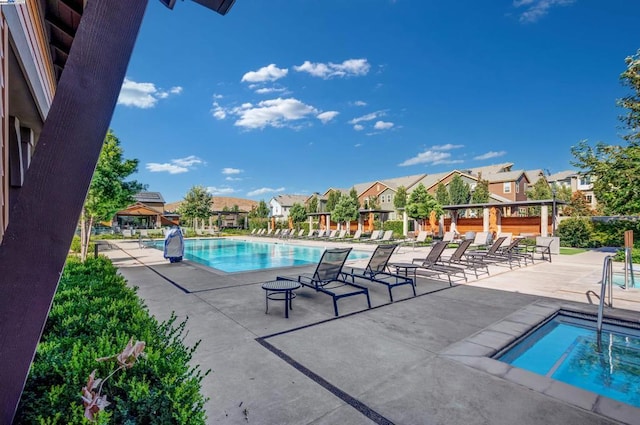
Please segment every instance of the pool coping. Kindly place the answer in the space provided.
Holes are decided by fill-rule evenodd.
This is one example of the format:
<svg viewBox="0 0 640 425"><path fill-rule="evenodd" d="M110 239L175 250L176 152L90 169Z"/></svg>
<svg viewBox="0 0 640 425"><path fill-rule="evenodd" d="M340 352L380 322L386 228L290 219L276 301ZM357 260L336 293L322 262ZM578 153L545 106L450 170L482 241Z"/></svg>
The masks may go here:
<svg viewBox="0 0 640 425"><path fill-rule="evenodd" d="M591 315L597 313L597 306L593 306L562 301L539 300L513 313L479 332L449 346L438 354L443 357L459 362L465 365L554 398L575 406L627 424L640 424L640 408L635 407L578 387L507 364L492 357L507 346L513 343L525 334L544 323L561 310L568 310ZM636 322L632 316L623 310L606 309L606 318Z"/></svg>

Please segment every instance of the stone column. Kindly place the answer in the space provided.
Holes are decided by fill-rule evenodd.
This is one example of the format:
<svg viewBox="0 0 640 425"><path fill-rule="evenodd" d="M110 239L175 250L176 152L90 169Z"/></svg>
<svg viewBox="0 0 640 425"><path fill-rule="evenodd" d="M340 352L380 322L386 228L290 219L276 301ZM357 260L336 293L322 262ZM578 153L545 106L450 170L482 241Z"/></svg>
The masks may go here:
<svg viewBox="0 0 640 425"><path fill-rule="evenodd" d="M541 230L540 232L542 237L547 237L548 235L548 206L546 205L542 205L541 208L541 222L540 227L541 225Z"/></svg>
<svg viewBox="0 0 640 425"><path fill-rule="evenodd" d="M483 232L487 232L490 230L489 229L490 209L488 207L484 207L483 210Z"/></svg>
<svg viewBox="0 0 640 425"><path fill-rule="evenodd" d="M406 237L408 234L408 217L405 209L403 212L403 235Z"/></svg>

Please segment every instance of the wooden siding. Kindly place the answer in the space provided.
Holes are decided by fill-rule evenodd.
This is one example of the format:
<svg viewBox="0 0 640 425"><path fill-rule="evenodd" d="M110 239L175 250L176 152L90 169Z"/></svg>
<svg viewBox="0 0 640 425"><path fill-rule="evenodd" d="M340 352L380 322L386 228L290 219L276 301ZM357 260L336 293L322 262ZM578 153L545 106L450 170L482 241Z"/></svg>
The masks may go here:
<svg viewBox="0 0 640 425"><path fill-rule="evenodd" d="M515 235L526 234L541 235L541 217L520 217L516 216L508 217L503 216L499 221L502 233L509 232ZM456 227L458 234L463 234L468 231L480 232L484 231L483 222L483 218L458 218ZM450 229L451 222L451 218L445 218L444 222L446 230ZM551 234L551 226L552 220L550 216L548 219L548 234Z"/></svg>

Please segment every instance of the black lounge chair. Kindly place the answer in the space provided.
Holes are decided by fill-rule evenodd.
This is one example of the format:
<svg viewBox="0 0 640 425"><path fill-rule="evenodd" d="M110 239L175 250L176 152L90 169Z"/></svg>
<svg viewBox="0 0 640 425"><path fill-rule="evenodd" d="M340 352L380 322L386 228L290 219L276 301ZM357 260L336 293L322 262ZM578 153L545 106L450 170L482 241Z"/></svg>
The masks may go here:
<svg viewBox="0 0 640 425"><path fill-rule="evenodd" d="M413 263L419 265L421 269L435 272L438 274L446 274L451 287L453 283L451 277L451 276L461 274L466 283L467 280L465 268L444 264L441 259L442 254L450 243L443 240L435 244L425 259L416 258L412 260Z"/></svg>
<svg viewBox="0 0 640 425"><path fill-rule="evenodd" d="M476 261L481 261L491 263L508 263L511 270L513 267L513 262L517 261L520 267L520 258L525 259L525 265L526 263L526 257L523 257L518 251L517 246L520 240L516 239L510 243L507 247L501 247L502 244L508 237L499 237L487 252L473 252L466 255L467 258L471 258Z"/></svg>
<svg viewBox="0 0 640 425"><path fill-rule="evenodd" d="M464 257L464 255L469 248L474 244L474 240L470 239L466 239L460 245L450 257L441 257L441 261L449 265L458 265L464 267L464 268L473 270L476 278L478 278L478 269L484 269L486 274L489 275L488 265L486 262L476 261L471 258Z"/></svg>
<svg viewBox="0 0 640 425"><path fill-rule="evenodd" d="M393 302L392 288L404 285L410 285L413 291L414 296L416 296L415 285L414 281L409 277L391 273L387 271L389 259L398 245L394 244L388 245L378 245L374 251L368 263L365 268L342 268L343 277L346 279L350 278L354 284L356 278L362 279L386 285L389 293L390 301Z"/></svg>
<svg viewBox="0 0 640 425"><path fill-rule="evenodd" d="M344 279L342 275L342 268L352 248L338 248L325 250L314 272L295 276L278 276L276 280L289 280L298 282L302 285L331 296L333 301L335 316L338 316L338 310L337 301L342 298L363 294L367 297L368 308L372 308L367 288Z"/></svg>

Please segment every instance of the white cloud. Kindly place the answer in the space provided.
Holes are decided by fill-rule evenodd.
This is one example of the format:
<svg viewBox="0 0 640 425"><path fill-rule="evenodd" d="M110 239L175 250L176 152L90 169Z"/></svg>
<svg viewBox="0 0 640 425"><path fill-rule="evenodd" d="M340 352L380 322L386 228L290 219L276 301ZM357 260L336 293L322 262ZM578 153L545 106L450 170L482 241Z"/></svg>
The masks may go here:
<svg viewBox="0 0 640 425"><path fill-rule="evenodd" d="M356 144L353 146L357 148L362 146L362 144L360 143Z"/></svg>
<svg viewBox="0 0 640 425"><path fill-rule="evenodd" d="M316 117L324 124L325 124L330 121L338 115L340 113L337 111L328 111L320 113Z"/></svg>
<svg viewBox="0 0 640 425"><path fill-rule="evenodd" d="M214 117L219 120L224 120L227 116L227 112L223 107L218 104L218 102L214 102L212 107L211 112L213 116Z"/></svg>
<svg viewBox="0 0 640 425"><path fill-rule="evenodd" d="M228 187L219 187L221 188L211 186L206 188L208 189L207 190L211 195L218 196L231 194L236 192L236 190L232 188Z"/></svg>
<svg viewBox="0 0 640 425"><path fill-rule="evenodd" d="M151 172L167 172L170 174L176 174L188 172L190 170L186 167L182 167L174 164L168 163L146 163L146 169Z"/></svg>
<svg viewBox="0 0 640 425"><path fill-rule="evenodd" d="M446 144L442 145L435 145L430 148L431 149L433 150L444 151L455 149L463 148L465 146L463 145Z"/></svg>
<svg viewBox="0 0 640 425"><path fill-rule="evenodd" d="M222 99L224 96L220 94L213 94L213 98L216 99Z"/></svg>
<svg viewBox="0 0 640 425"><path fill-rule="evenodd" d="M353 103L356 106L367 106L367 103L363 101L358 100Z"/></svg>
<svg viewBox="0 0 640 425"><path fill-rule="evenodd" d="M377 121L374 126L374 129L379 130L384 130L392 128L394 125L395 124L391 122Z"/></svg>
<svg viewBox="0 0 640 425"><path fill-rule="evenodd" d="M309 61L305 61L302 65L293 67L294 70L300 72L306 72L313 76L328 79L334 77L346 77L366 75L370 69L370 65L367 61L367 59L349 59L339 64L330 62L328 63L313 63Z"/></svg>
<svg viewBox="0 0 640 425"><path fill-rule="evenodd" d="M276 128L290 126L290 121L295 121L303 119L310 115L317 113L317 110L312 106L305 104L294 98L288 98L286 99L278 98L259 102L255 106L250 103L246 103L239 107L233 109L231 112L239 117L234 124L234 125L248 129L262 129L269 126Z"/></svg>
<svg viewBox="0 0 640 425"><path fill-rule="evenodd" d="M227 181L241 181L244 179L237 177L232 177L228 176L224 179Z"/></svg>
<svg viewBox="0 0 640 425"><path fill-rule="evenodd" d="M190 156L183 158L175 159L171 160L171 162L177 165L185 167L191 167L195 165L202 164L204 164L204 161L198 157L194 155L190 155Z"/></svg>
<svg viewBox="0 0 640 425"><path fill-rule="evenodd" d="M503 156L508 152L505 151L490 151L486 153L472 158L475 160L484 160L498 157Z"/></svg>
<svg viewBox="0 0 640 425"><path fill-rule="evenodd" d="M355 131L360 131L364 130L364 126L359 124L355 124L353 127Z"/></svg>
<svg viewBox="0 0 640 425"><path fill-rule="evenodd" d="M117 103L122 105L144 109L151 108L155 106L160 99L164 99L173 94L180 94L182 91L182 87L176 86L167 91L157 88L154 83L139 83L129 79L125 78L123 82Z"/></svg>
<svg viewBox="0 0 640 425"><path fill-rule="evenodd" d="M239 174L243 172L243 170L235 168L231 168L227 167L222 169L221 173L227 175L232 175Z"/></svg>
<svg viewBox="0 0 640 425"><path fill-rule="evenodd" d="M247 196L253 196L260 195L268 193L274 193L283 192L286 188L282 187L274 189L266 187L265 187L251 191L247 193Z"/></svg>
<svg viewBox="0 0 640 425"><path fill-rule="evenodd" d="M275 81L286 76L288 72L288 69L284 68L283 69L279 68L274 64L270 64L269 66L263 67L256 71L252 71L248 72L242 77L241 81L246 82L255 83L271 81Z"/></svg>
<svg viewBox="0 0 640 425"><path fill-rule="evenodd" d="M422 164L429 164L433 165L444 164L451 164L464 162L461 160L455 160L451 159L451 153L445 152L431 148L426 150L411 158L410 158L399 164L399 166L408 166Z"/></svg>
<svg viewBox="0 0 640 425"><path fill-rule="evenodd" d="M258 94L280 93L284 92L288 89L284 88L268 87L263 87L265 88L260 88L255 90L255 93Z"/></svg>
<svg viewBox="0 0 640 425"><path fill-rule="evenodd" d="M191 155L184 158L173 159L166 163L147 163L145 167L148 171L153 172L167 172L170 174L178 174L187 172L195 168L196 165L205 164L205 161L194 155Z"/></svg>
<svg viewBox="0 0 640 425"><path fill-rule="evenodd" d="M349 121L349 124L357 124L364 121L370 121L385 115L384 111L377 111L370 113L353 119Z"/></svg>
<svg viewBox="0 0 640 425"><path fill-rule="evenodd" d="M575 2L575 0L514 0L512 5L516 8L522 8L525 10L520 13L519 21L523 23L532 23L536 22L541 18L549 13L549 9L556 6L566 6Z"/></svg>

